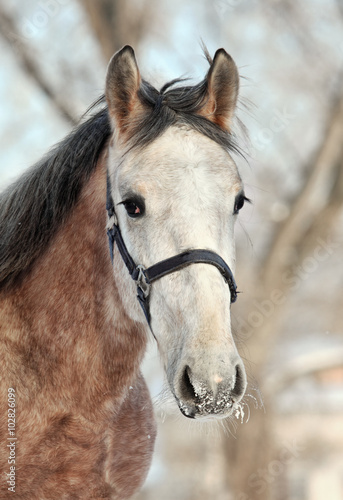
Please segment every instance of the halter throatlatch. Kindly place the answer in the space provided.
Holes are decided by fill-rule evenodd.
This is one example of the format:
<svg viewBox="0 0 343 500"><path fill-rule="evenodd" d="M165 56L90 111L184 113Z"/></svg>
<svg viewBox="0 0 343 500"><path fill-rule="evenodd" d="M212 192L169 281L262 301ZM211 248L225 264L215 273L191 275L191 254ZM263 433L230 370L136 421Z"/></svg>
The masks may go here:
<svg viewBox="0 0 343 500"><path fill-rule="evenodd" d="M231 295L231 303L235 302L237 298L237 288L232 271L223 259L217 254L209 250L204 250L198 249L186 251L167 259L161 261L147 268L140 264L137 266L128 251L124 242L115 216L114 205L111 193L109 177L107 179L107 201L106 206L111 225L107 231L109 242L111 260L113 264L113 249L115 242L132 279L136 282L137 288L137 297L150 327L149 297L152 283L157 280L171 273L179 270L192 264L201 263L211 264L219 270L229 287Z"/></svg>

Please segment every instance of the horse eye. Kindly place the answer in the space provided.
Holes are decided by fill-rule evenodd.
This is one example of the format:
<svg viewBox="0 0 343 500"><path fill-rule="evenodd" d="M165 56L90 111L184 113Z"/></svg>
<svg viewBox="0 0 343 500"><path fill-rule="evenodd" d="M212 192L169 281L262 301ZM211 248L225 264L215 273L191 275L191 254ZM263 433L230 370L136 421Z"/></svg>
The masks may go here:
<svg viewBox="0 0 343 500"><path fill-rule="evenodd" d="M251 202L250 201L250 200L241 193L236 197L235 201L234 210L234 215L238 214L244 205L245 201Z"/></svg>
<svg viewBox="0 0 343 500"><path fill-rule="evenodd" d="M141 203L137 201L133 200L127 200L123 202L122 203L126 210L128 215L132 218L137 218L144 214L144 205Z"/></svg>

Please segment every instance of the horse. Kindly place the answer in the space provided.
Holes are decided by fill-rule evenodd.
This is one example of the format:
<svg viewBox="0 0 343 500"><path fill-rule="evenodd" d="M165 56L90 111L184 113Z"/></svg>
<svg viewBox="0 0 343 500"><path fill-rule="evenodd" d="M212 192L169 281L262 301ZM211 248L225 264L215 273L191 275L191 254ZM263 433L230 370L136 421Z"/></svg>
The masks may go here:
<svg viewBox="0 0 343 500"><path fill-rule="evenodd" d="M50 500L73 499L128 499L140 488L149 470L156 432L152 401L140 368L149 337L156 340L170 390L184 416L196 420L223 419L233 414L243 397L247 384L244 366L236 348L231 329L231 303L236 299L234 223L246 199L241 178L232 156L238 149L232 129L239 88L239 74L234 62L224 49L217 50L213 59L207 54L209 70L201 83L187 86L182 79L172 80L159 91L141 77L133 48L126 46L115 54L108 65L104 95L66 138L0 195L0 331L1 395L0 430L1 498Z"/></svg>

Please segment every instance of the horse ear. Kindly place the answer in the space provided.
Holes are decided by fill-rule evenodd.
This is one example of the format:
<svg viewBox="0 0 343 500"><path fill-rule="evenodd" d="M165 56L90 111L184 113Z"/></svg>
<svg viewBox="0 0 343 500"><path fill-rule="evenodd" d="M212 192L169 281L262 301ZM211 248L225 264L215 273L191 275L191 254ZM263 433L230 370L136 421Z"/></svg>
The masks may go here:
<svg viewBox="0 0 343 500"><path fill-rule="evenodd" d="M214 58L207 76L207 96L204 105L200 111L200 114L226 130L230 132L237 101L239 88L239 74L235 63L229 54L223 49L216 50Z"/></svg>
<svg viewBox="0 0 343 500"><path fill-rule="evenodd" d="M109 113L116 131L120 135L126 132L130 123L142 110L142 105L138 96L138 92L141 82L141 78L135 55L133 48L127 45L125 46L113 56L108 66L106 78L106 87L105 94L108 105Z"/></svg>

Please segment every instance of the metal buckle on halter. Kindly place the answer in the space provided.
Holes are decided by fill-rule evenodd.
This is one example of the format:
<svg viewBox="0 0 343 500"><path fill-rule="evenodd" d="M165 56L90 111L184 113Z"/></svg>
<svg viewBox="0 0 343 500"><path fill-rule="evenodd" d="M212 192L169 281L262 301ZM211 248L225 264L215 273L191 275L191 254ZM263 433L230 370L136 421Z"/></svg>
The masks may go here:
<svg viewBox="0 0 343 500"><path fill-rule="evenodd" d="M149 296L151 286L149 282L148 284L147 278L145 274L145 270L144 266L140 265L137 265L136 268L139 272L137 279L135 281L137 285L141 290L145 299Z"/></svg>

